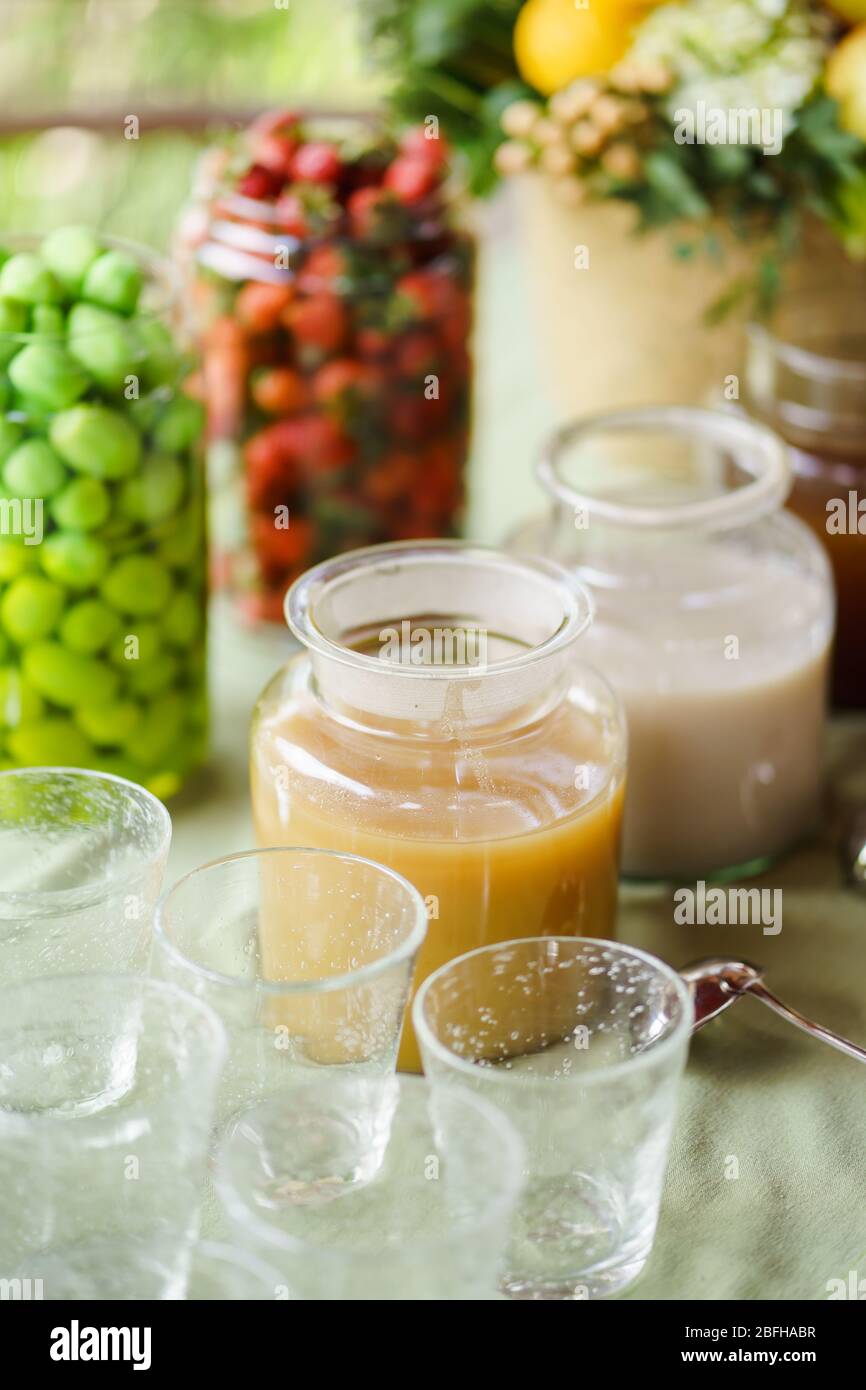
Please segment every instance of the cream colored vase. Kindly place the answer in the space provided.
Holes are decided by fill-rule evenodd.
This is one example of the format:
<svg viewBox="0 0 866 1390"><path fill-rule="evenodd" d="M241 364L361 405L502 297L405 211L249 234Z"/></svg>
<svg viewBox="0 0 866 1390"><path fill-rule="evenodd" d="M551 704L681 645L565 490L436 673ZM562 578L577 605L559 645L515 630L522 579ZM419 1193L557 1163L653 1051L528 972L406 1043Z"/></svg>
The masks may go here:
<svg viewBox="0 0 866 1390"><path fill-rule="evenodd" d="M513 180L531 312L534 316L541 366L561 417L635 404L703 401L742 368L743 314L734 313L711 327L704 320L705 311L739 277L756 272L758 252L748 244L737 240L721 222L713 228L722 252L718 260L701 251L688 260L676 257L672 232L634 233L636 210L621 203L602 203L576 208L564 207L546 179L533 173ZM850 276L863 287L862 271L849 267L836 243L821 229L811 228L802 251L786 265L786 286L811 281L817 273Z"/></svg>

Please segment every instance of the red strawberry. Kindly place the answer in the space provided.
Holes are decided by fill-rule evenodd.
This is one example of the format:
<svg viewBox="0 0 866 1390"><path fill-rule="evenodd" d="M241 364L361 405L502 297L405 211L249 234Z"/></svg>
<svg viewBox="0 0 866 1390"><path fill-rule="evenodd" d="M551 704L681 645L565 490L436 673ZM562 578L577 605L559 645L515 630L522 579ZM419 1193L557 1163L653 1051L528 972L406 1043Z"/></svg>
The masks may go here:
<svg viewBox="0 0 866 1390"><path fill-rule="evenodd" d="M396 291L410 316L416 320L430 320L435 317L439 300L439 296L435 280L429 271L411 271L399 279L396 286Z"/></svg>
<svg viewBox="0 0 866 1390"><path fill-rule="evenodd" d="M267 168L260 164L253 164L249 170L240 178L237 185L238 191L242 196L256 200L264 200L272 198L278 192L282 181L280 177Z"/></svg>
<svg viewBox="0 0 866 1390"><path fill-rule="evenodd" d="M391 335L382 329L372 328L360 328L356 336L357 350L360 357L366 360L379 361L387 357L391 349L393 340Z"/></svg>
<svg viewBox="0 0 866 1390"><path fill-rule="evenodd" d="M407 157L427 162L435 169L441 169L447 161L449 154L449 149L446 139L440 135L434 136L424 127L414 127L403 135L400 141L400 152Z"/></svg>
<svg viewBox="0 0 866 1390"><path fill-rule="evenodd" d="M280 447L292 458L305 473L328 472L341 469L351 462L354 456L354 445L349 437L336 422L322 415L307 415L280 422L272 428L279 433Z"/></svg>
<svg viewBox="0 0 866 1390"><path fill-rule="evenodd" d="M300 198L295 193L285 192L278 198L274 210L274 219L280 229L295 237L302 238L308 235L310 230L306 211Z"/></svg>
<svg viewBox="0 0 866 1390"><path fill-rule="evenodd" d="M388 506L409 493L419 473L418 463L414 456L407 452L395 451L386 455L373 467L367 470L360 484L360 492L364 499L375 506Z"/></svg>
<svg viewBox="0 0 866 1390"><path fill-rule="evenodd" d="M396 158L386 171L383 182L383 187L393 192L402 203L410 205L422 201L438 184L438 171L431 163L418 157L402 156Z"/></svg>
<svg viewBox="0 0 866 1390"><path fill-rule="evenodd" d="M254 517L251 524L253 543L258 554L267 564L284 569L295 566L304 561L311 551L315 538L314 528L311 522L301 517L293 518L290 513L288 527L277 527L275 516L266 514Z"/></svg>
<svg viewBox="0 0 866 1390"><path fill-rule="evenodd" d="M288 308L284 319L299 344L314 347L325 353L336 352L344 341L348 328L348 316L344 305L337 296L327 293L319 293L297 301Z"/></svg>
<svg viewBox="0 0 866 1390"><path fill-rule="evenodd" d="M291 302L294 294L294 287L290 284L274 284L250 281L241 288L235 300L235 317L252 334L264 334L276 328L284 311Z"/></svg>
<svg viewBox="0 0 866 1390"><path fill-rule="evenodd" d="M297 133L301 118L299 111L289 109L273 109L263 113L253 121L248 129L248 137L253 140L260 136L264 136L276 134Z"/></svg>
<svg viewBox="0 0 866 1390"><path fill-rule="evenodd" d="M298 279L299 287L306 293L314 293L318 290L330 290L335 282L345 278L348 269L346 255L340 248L332 244L324 244L312 248L306 258Z"/></svg>
<svg viewBox="0 0 866 1390"><path fill-rule="evenodd" d="M436 336L430 331L420 329L409 333L398 340L395 350L395 363L397 371L402 377L414 380L435 372L441 360L441 350Z"/></svg>
<svg viewBox="0 0 866 1390"><path fill-rule="evenodd" d="M448 413L448 403L444 398L428 399L419 390L395 399L390 403L388 416L390 425L395 435L399 438L407 441L416 442L423 440L440 428Z"/></svg>
<svg viewBox="0 0 866 1390"><path fill-rule="evenodd" d="M346 208L351 233L356 239L365 240L374 238L389 210L396 205L395 195L379 186L365 186L351 193L346 202Z"/></svg>
<svg viewBox="0 0 866 1390"><path fill-rule="evenodd" d="M320 404L331 404L350 392L354 392L368 401L372 399L380 392L383 383L381 371L371 366L348 358L335 358L321 366L315 374L312 387L314 397Z"/></svg>
<svg viewBox="0 0 866 1390"><path fill-rule="evenodd" d="M334 146L324 142L309 142L300 146L291 161L291 175L293 179L317 183L332 183L337 179L342 167L340 158Z"/></svg>
<svg viewBox="0 0 866 1390"><path fill-rule="evenodd" d="M293 159L298 147L298 142L292 138L272 133L257 136L251 146L255 163L264 167L279 179L281 183L288 178Z"/></svg>
<svg viewBox="0 0 866 1390"><path fill-rule="evenodd" d="M296 482L297 472L295 464L287 455L274 433L274 427L268 427L249 438L244 447L245 479L247 498L250 506L255 509L276 505L283 501Z"/></svg>
<svg viewBox="0 0 866 1390"><path fill-rule="evenodd" d="M290 415L302 410L307 403L308 395L307 383L299 372L287 367L274 367L260 371L252 380L251 393L254 401L259 408L267 414L282 415Z"/></svg>

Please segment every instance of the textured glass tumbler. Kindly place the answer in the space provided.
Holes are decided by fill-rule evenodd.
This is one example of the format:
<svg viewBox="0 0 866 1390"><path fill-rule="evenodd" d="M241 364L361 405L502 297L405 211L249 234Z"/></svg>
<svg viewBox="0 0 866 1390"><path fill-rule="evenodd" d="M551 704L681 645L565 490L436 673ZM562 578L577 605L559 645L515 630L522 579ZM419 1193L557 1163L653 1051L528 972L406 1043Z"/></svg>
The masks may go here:
<svg viewBox="0 0 866 1390"><path fill-rule="evenodd" d="M693 1010L684 981L661 961L632 947L596 940L553 937L512 942L481 949L458 958L429 977L417 994L413 1014L426 1073L435 1088L469 1085L501 1109L524 1139L528 1155L527 1180L512 1233L502 1291L518 1299L585 1299L611 1295L635 1280L648 1258L654 1237L676 1106L677 1088L686 1057Z"/></svg>
<svg viewBox="0 0 866 1390"><path fill-rule="evenodd" d="M42 1297L119 1299L183 1297L192 1243L197 1237L202 1185L218 1075L225 1055L225 1033L213 1010L171 985L136 977L92 975L22 982L0 990L0 1276L41 1280Z"/></svg>
<svg viewBox="0 0 866 1390"><path fill-rule="evenodd" d="M466 1089L436 1093L419 1077L362 1078L337 1073L300 1077L279 1095L238 1116L219 1151L216 1184L234 1230L234 1238L275 1264L299 1298L321 1300L482 1300L496 1297L500 1265L524 1165L523 1143L498 1109ZM314 1188L308 1180L313 1173L321 1175Z"/></svg>
<svg viewBox="0 0 866 1390"><path fill-rule="evenodd" d="M221 1087L217 1118L223 1122L236 1111L282 1088L300 1068L340 1066L373 1076L393 1071L416 955L427 929L427 914L422 896L401 876L377 864L354 856L309 849L274 848L235 855L194 870L165 895L157 910L152 973L171 980L210 1003L222 1018L229 1037L229 1055Z"/></svg>
<svg viewBox="0 0 866 1390"><path fill-rule="evenodd" d="M187 1273L165 1284L159 1264L159 1253L142 1248L135 1259L130 1260L130 1243L123 1238L93 1241L63 1252L32 1256L17 1272L18 1285L11 1284L12 1297L62 1302L119 1299L154 1298L161 1287L163 1298L175 1301L287 1301L291 1296L282 1275L252 1253L215 1242L201 1240L189 1249ZM109 1269L118 1281L112 1291L106 1292L103 1268Z"/></svg>
<svg viewBox="0 0 866 1390"><path fill-rule="evenodd" d="M170 815L160 801L141 787L116 776L64 768L31 768L0 773L0 985L29 978L92 972L139 972L147 967L154 907L161 888L171 835Z"/></svg>
<svg viewBox="0 0 866 1390"><path fill-rule="evenodd" d="M278 1271L250 1252L217 1242L200 1241L193 1250L185 1297L185 1301L287 1301L291 1296L284 1280Z"/></svg>

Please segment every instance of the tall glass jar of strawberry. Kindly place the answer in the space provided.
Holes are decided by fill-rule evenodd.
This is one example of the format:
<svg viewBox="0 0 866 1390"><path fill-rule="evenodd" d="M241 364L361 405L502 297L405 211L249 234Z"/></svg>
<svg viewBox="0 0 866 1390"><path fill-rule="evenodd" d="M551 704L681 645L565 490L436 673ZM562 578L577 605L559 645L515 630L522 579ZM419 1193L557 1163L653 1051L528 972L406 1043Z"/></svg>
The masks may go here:
<svg viewBox="0 0 866 1390"><path fill-rule="evenodd" d="M338 552L382 541L454 535L459 527L469 430L473 240L458 221L447 147L432 122L395 140L375 125L355 119L319 124L282 111L264 116L246 133L243 152L210 152L199 192L182 224L179 243L187 261L194 315L200 329L208 403L213 537L218 580L232 588L248 617L281 620L284 591L305 568Z"/></svg>

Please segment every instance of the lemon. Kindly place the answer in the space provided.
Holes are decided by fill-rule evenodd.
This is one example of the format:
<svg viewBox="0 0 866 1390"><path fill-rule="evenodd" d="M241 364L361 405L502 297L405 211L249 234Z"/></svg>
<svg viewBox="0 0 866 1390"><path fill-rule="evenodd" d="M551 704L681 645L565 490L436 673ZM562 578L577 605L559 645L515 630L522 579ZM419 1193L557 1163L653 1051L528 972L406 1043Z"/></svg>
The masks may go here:
<svg viewBox="0 0 866 1390"><path fill-rule="evenodd" d="M594 0L585 8L577 8L573 0L528 0L519 13L514 32L514 46L517 65L525 81L545 96L558 91L576 78L605 73L620 59L628 46L633 27L642 13L637 4L625 4L620 0Z"/></svg>
<svg viewBox="0 0 866 1390"><path fill-rule="evenodd" d="M845 129L866 141L866 24L862 24L851 30L831 54L827 66L825 79L827 90L840 104L840 122Z"/></svg>
<svg viewBox="0 0 866 1390"><path fill-rule="evenodd" d="M866 20L866 0L827 0L829 7L837 14L850 23L855 23Z"/></svg>

